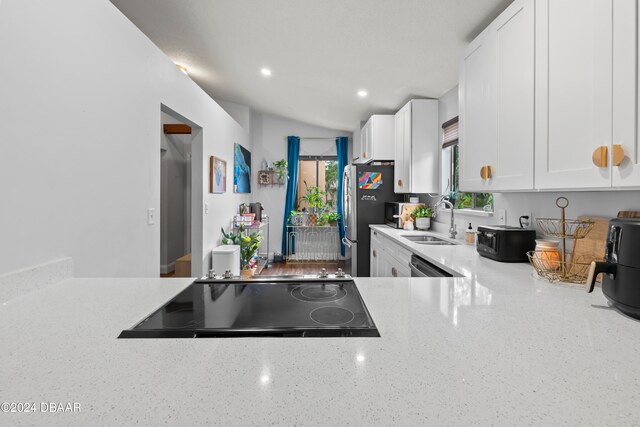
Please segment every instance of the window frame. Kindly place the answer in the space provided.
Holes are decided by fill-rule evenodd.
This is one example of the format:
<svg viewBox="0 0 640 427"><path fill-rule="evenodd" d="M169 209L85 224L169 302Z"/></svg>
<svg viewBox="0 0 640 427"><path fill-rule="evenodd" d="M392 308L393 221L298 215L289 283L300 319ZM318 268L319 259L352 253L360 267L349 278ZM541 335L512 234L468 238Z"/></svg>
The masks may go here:
<svg viewBox="0 0 640 427"><path fill-rule="evenodd" d="M450 149L450 155L447 154L449 162L449 174L448 178L449 182L449 198L455 209L468 209L476 211L493 212L493 193L459 192L459 146L458 131L459 115L441 124L443 133L441 161L444 165L446 150ZM471 205L456 207L459 201L460 196L470 194L471 196ZM485 200L491 201L482 206L478 206L478 199L481 194ZM447 132L447 128L450 128L455 126L455 132ZM490 211L486 208L490 205ZM442 182L441 188L445 185ZM443 188L444 193L447 188ZM446 139L447 134L450 138Z"/></svg>

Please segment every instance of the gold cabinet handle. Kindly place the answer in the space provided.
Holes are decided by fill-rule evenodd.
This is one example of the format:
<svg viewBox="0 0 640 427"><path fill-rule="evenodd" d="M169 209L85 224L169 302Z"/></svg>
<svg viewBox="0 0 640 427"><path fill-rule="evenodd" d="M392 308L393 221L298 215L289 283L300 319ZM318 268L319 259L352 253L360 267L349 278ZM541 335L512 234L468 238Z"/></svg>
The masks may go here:
<svg viewBox="0 0 640 427"><path fill-rule="evenodd" d="M404 180L400 179L398 181L398 186L401 186L399 187L403 186L403 181Z"/></svg>
<svg viewBox="0 0 640 427"><path fill-rule="evenodd" d="M612 165L618 167L622 162L625 156L624 148L620 145L615 143L612 147Z"/></svg>
<svg viewBox="0 0 640 427"><path fill-rule="evenodd" d="M367 156L367 152L363 152L363 157L366 158Z"/></svg>
<svg viewBox="0 0 640 427"><path fill-rule="evenodd" d="M592 160L595 166L602 168L608 167L608 150L607 146L598 146L594 151L592 155Z"/></svg>
<svg viewBox="0 0 640 427"><path fill-rule="evenodd" d="M391 272L393 277L397 277L397 271L395 267L392 267Z"/></svg>
<svg viewBox="0 0 640 427"><path fill-rule="evenodd" d="M480 173L480 177L484 180L491 179L493 175L493 167L489 165L486 165L481 167Z"/></svg>

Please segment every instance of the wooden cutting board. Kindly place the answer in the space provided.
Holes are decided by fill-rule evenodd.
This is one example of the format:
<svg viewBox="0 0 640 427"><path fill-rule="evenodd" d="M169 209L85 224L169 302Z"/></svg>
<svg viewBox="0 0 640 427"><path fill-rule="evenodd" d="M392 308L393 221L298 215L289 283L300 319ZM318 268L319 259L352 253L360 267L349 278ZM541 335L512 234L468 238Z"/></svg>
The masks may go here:
<svg viewBox="0 0 640 427"><path fill-rule="evenodd" d="M640 212L638 211L619 211L617 215L618 218L640 218Z"/></svg>
<svg viewBox="0 0 640 427"><path fill-rule="evenodd" d="M573 249L572 258L584 256L585 261L589 262L594 261L600 261L604 260L606 248L606 243L608 232L608 226L609 218L594 217L588 216L578 216L577 220L592 221L595 223L589 234L585 238L576 240ZM600 274L598 282L600 281L601 276Z"/></svg>
<svg viewBox="0 0 640 427"><path fill-rule="evenodd" d="M423 207L426 205L423 203L414 203L412 204L404 204L403 206L403 210L401 214L402 223L403 225L406 221L410 220L411 215L416 208L419 207Z"/></svg>

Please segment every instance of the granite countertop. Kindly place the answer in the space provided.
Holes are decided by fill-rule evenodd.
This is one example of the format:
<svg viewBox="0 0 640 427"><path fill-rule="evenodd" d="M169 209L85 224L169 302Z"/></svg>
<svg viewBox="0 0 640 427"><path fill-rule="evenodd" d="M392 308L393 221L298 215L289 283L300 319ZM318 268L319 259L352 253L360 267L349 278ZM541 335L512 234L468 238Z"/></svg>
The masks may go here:
<svg viewBox="0 0 640 427"><path fill-rule="evenodd" d="M601 292L588 293L572 287L552 285L533 278L525 266L492 266L479 259L473 259L465 246L429 248L431 258L455 268L478 269L471 276L454 278L356 278L356 283L382 337L373 338L116 339L120 331L131 326L190 284L191 279L70 279L0 305L0 395L3 402L80 402L80 413L0 413L0 425L131 425L187 424L260 425L637 425L640 421L638 402L640 395L640 323L609 309ZM445 250L452 254L468 261L447 261Z"/></svg>

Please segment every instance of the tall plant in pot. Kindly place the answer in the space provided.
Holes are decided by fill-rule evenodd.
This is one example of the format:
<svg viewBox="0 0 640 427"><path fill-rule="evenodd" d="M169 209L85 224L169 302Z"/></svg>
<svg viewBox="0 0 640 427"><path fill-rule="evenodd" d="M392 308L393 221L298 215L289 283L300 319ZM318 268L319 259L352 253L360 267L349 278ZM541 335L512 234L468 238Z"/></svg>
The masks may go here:
<svg viewBox="0 0 640 427"><path fill-rule="evenodd" d="M317 186L309 187L305 180L306 192L303 198L311 210L308 219L309 225L316 225L318 218L318 212L322 210L325 204L325 200L326 192L322 190Z"/></svg>
<svg viewBox="0 0 640 427"><path fill-rule="evenodd" d="M429 230L430 226L431 217L433 216L433 210L429 207L419 206L413 211L411 215L415 220L416 228L422 230Z"/></svg>

